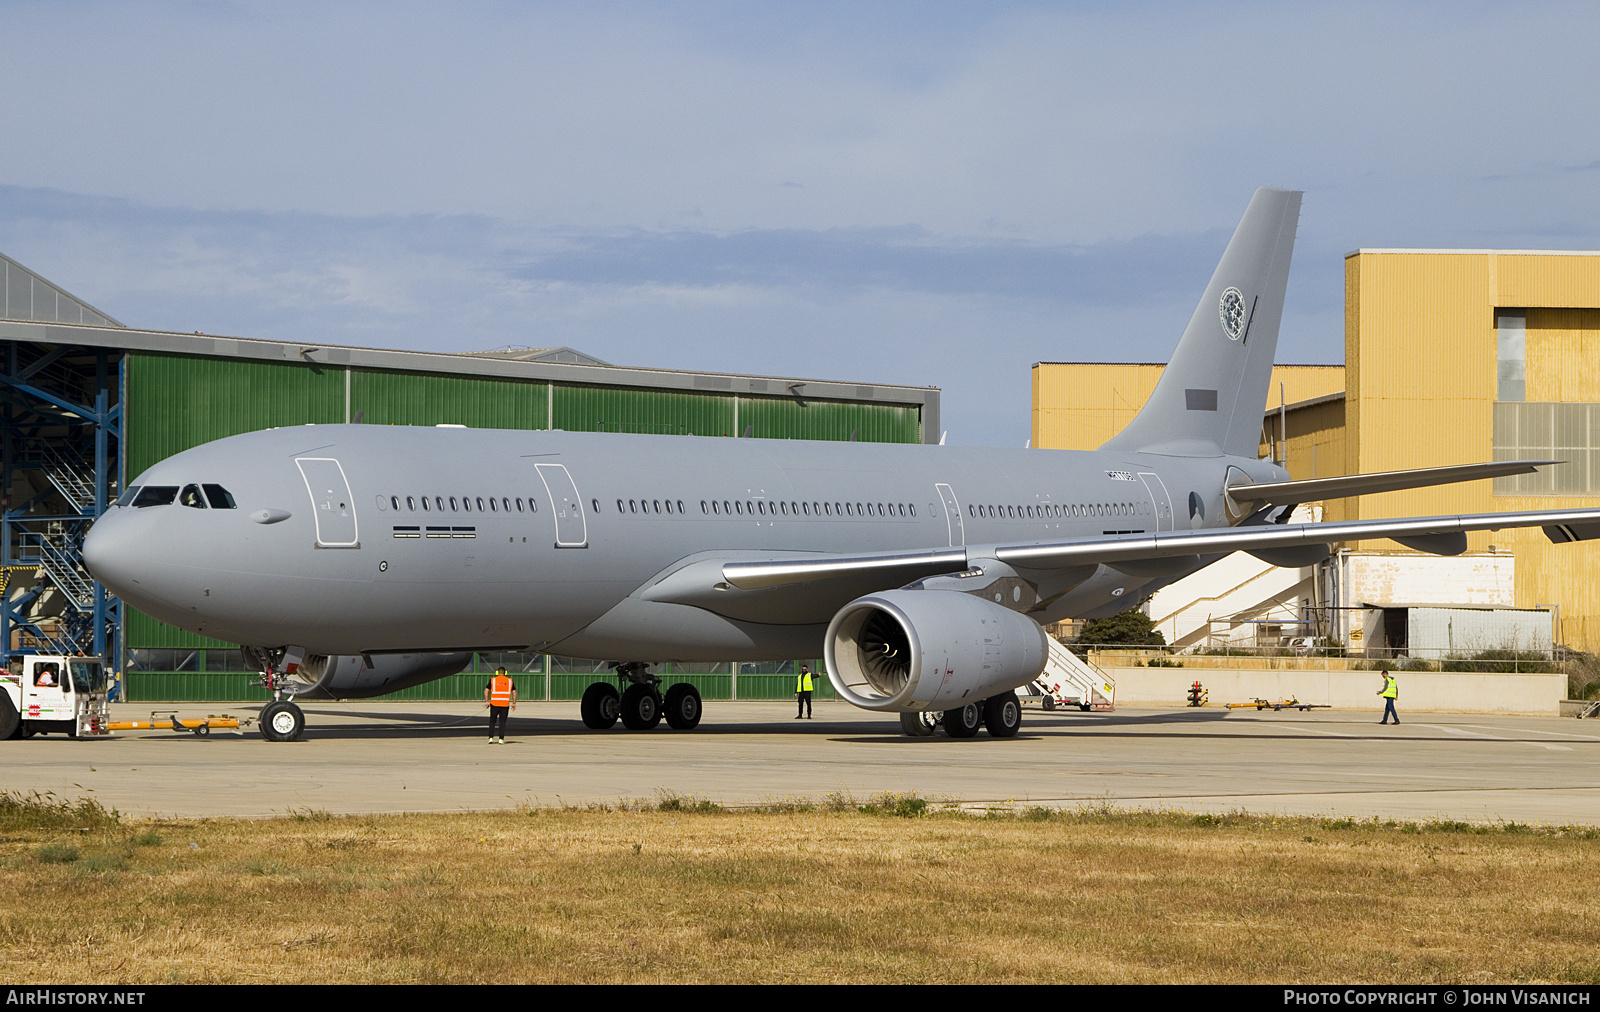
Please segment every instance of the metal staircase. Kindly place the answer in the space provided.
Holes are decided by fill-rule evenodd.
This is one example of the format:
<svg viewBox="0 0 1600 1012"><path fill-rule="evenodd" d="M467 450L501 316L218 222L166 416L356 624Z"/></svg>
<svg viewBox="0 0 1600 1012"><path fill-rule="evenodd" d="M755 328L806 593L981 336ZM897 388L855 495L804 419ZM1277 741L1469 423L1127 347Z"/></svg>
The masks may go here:
<svg viewBox="0 0 1600 1012"><path fill-rule="evenodd" d="M50 482L61 493L76 514L92 515L95 501L95 494L92 469L85 475L86 464L81 461L72 461L52 442L35 439L29 447L30 455L39 461L41 470Z"/></svg>
<svg viewBox="0 0 1600 1012"><path fill-rule="evenodd" d="M34 481L34 487L41 490L33 499L47 510L44 515L12 516L9 553L13 566L34 569L38 586L9 600L23 645L60 654L94 653L97 601L97 586L84 565L81 551L83 536L93 518L96 503L92 461L79 458L69 444L42 439L23 440L23 454L16 467L41 473L46 482ZM46 586L59 592L59 601L52 608L49 597L40 600ZM59 494L65 509L49 504L47 486Z"/></svg>
<svg viewBox="0 0 1600 1012"><path fill-rule="evenodd" d="M1047 636L1048 656L1045 668L1029 687L1042 697L1044 708L1051 709L1060 706L1076 706L1083 710L1110 710L1114 708L1115 682L1097 665L1080 658L1052 636Z"/></svg>

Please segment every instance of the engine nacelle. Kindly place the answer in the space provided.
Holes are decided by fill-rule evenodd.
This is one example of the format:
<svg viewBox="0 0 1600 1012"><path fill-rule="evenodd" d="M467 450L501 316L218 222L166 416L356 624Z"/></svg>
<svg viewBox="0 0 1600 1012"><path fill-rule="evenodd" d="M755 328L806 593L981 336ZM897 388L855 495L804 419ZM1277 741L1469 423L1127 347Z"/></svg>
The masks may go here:
<svg viewBox="0 0 1600 1012"><path fill-rule="evenodd" d="M838 692L851 703L867 709L898 712L952 709L1025 684L1041 673L1048 657L1044 630L1030 618L985 599L960 592L928 590L895 590L865 596L848 604L831 620L824 646L828 677Z"/></svg>
<svg viewBox="0 0 1600 1012"><path fill-rule="evenodd" d="M415 653L407 654L340 655L336 656L308 655L289 679L297 685L294 695L300 699L355 699L376 697L455 674L467 667L472 657L472 653Z"/></svg>

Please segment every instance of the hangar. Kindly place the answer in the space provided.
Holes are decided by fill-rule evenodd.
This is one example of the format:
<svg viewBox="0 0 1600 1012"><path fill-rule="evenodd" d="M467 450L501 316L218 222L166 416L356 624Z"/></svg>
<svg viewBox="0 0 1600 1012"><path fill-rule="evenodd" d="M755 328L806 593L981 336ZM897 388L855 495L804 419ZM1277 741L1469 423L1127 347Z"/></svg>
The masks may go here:
<svg viewBox="0 0 1600 1012"><path fill-rule="evenodd" d="M267 699L236 646L184 632L122 605L89 577L81 562L82 536L131 476L172 454L226 435L315 422L654 433L705 437L939 442L938 388L619 367L568 348L516 348L470 353L413 352L331 345L311 339L287 342L130 328L10 259L0 255L0 463L4 495L0 535L0 639L10 652L98 653L124 674L126 699ZM594 663L541 655L480 656L468 673L406 691L424 698L477 698L484 680L472 672L501 662L521 672L522 698L576 698L593 679ZM691 674L705 698L764 698L792 693L792 676L722 664Z"/></svg>
<svg viewBox="0 0 1600 1012"><path fill-rule="evenodd" d="M1278 366L1263 417L1262 452L1283 459L1296 479L1506 459L1546 458L1567 461L1535 474L1308 504L1328 521L1600 506L1600 252L1360 249L1345 257L1345 359L1342 365ZM1330 562L1302 572L1278 570L1234 556L1212 568L1213 588L1167 599L1151 613L1173 642L1190 644L1217 633L1218 618L1238 632L1330 635L1356 649L1394 623L1394 612L1414 608L1543 609L1554 641L1586 652L1600 651L1600 585L1594 580L1600 545L1550 545L1540 530L1472 533L1466 554L1451 558L1424 555L1382 541L1340 545ZM1033 371L1033 446L1088 450L1120 430L1148 397L1163 366L1071 362L1036 364Z"/></svg>

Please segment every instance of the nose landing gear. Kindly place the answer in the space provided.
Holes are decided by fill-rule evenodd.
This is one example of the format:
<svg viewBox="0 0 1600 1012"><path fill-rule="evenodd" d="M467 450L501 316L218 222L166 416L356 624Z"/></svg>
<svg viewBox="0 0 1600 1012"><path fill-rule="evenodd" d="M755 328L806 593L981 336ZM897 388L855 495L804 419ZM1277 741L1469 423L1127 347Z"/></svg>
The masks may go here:
<svg viewBox="0 0 1600 1012"><path fill-rule="evenodd" d="M290 700L275 700L264 707L260 712L259 723L263 737L270 741L293 741L300 739L305 727L305 718L302 710Z"/></svg>
<svg viewBox="0 0 1600 1012"><path fill-rule="evenodd" d="M262 686L272 693L273 700L260 710L259 726L265 740L281 742L299 740L305 728L305 714L293 701L293 693L284 699L286 675L279 667L292 668L302 654L296 649L294 662L288 663L289 648L270 649L244 647L245 656L258 664L262 672L261 681L252 683Z"/></svg>

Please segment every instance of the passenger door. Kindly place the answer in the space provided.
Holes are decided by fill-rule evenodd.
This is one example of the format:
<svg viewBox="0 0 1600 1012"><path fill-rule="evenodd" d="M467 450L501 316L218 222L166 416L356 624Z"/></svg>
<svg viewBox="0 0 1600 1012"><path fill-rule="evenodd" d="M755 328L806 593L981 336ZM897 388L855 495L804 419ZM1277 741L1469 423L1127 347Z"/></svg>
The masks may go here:
<svg viewBox="0 0 1600 1012"><path fill-rule="evenodd" d="M297 458L296 462L301 472L311 499L316 526L316 548L359 548L357 520L348 482L339 462L332 458Z"/></svg>
<svg viewBox="0 0 1600 1012"><path fill-rule="evenodd" d="M1173 530L1173 519L1170 498L1163 482L1157 473L1139 472L1139 476L1151 497L1156 520L1156 528L1157 532Z"/></svg>
<svg viewBox="0 0 1600 1012"><path fill-rule="evenodd" d="M540 463L535 465L538 473L548 493L555 519L557 548L587 548L586 518L580 496L573 480L564 465Z"/></svg>
<svg viewBox="0 0 1600 1012"><path fill-rule="evenodd" d="M949 546L954 547L965 546L964 527L961 509L951 486L944 483L937 483L936 488L939 493L946 515L949 535Z"/></svg>

